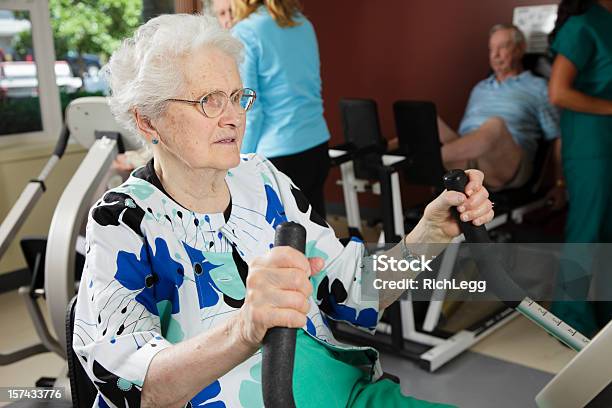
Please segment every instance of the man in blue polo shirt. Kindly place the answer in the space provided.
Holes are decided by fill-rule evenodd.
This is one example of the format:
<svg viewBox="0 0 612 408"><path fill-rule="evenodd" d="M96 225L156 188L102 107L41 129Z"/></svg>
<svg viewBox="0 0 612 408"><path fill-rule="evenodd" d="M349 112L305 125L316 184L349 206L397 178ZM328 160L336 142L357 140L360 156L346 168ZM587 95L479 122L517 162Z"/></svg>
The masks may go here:
<svg viewBox="0 0 612 408"><path fill-rule="evenodd" d="M438 123L442 145L442 158L446 168L478 168L486 174L485 182L492 189L516 188L525 184L531 176L533 169L533 163L539 139L555 140L555 156L560 164L560 145L559 112L548 102L547 81L524 70L521 62L526 49L525 37L517 27L510 25L496 25L491 29L489 41L489 59L493 74L476 85L472 91L463 119L457 132L453 131L439 118ZM559 164L557 187L563 188ZM555 194L555 201L559 201L560 194Z"/></svg>

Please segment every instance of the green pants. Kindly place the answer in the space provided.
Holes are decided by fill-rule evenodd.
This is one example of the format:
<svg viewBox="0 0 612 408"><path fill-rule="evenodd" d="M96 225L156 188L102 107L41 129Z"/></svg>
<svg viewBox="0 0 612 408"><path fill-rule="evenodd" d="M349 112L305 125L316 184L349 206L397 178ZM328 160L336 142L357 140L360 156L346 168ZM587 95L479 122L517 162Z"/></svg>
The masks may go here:
<svg viewBox="0 0 612 408"><path fill-rule="evenodd" d="M553 313L587 336L592 336L612 318L612 302L608 301L590 302L586 301L591 275L589 263L592 258L587 246L579 243L612 243L612 190L610 179L612 172L612 159L565 159L563 165L569 196L569 210L565 234L567 243L566 256L574 261L562 263L557 284L565 289L563 295L554 295L557 300L552 306ZM598 299L611 299L610 293L603 293Z"/></svg>
<svg viewBox="0 0 612 408"><path fill-rule="evenodd" d="M360 351L336 351L328 348L302 331L298 330L293 382L294 396L297 408L316 407L327 407L331 408L350 407L396 407L419 408L449 408L453 406L431 403L402 395L400 389L400 385L388 380L383 380L373 383L369 380L370 375L354 365L344 362L351 359L358 361L359 357L353 357L339 354L350 353L364 353Z"/></svg>

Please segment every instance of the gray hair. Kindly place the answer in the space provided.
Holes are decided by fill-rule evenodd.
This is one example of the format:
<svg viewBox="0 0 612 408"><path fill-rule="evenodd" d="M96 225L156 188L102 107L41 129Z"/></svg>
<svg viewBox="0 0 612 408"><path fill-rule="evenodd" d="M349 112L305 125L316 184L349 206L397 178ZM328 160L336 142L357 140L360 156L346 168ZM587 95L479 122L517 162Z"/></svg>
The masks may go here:
<svg viewBox="0 0 612 408"><path fill-rule="evenodd" d="M512 37L515 46L522 45L526 45L526 39L524 34L517 26L510 24L495 24L490 30L489 35L489 39L495 33L502 30L510 30L514 33Z"/></svg>
<svg viewBox="0 0 612 408"><path fill-rule="evenodd" d="M124 40L122 44L112 55L108 63L104 68L109 78L111 93L109 102L111 111L118 122L133 133L139 135L133 113L135 108L148 118L157 118L165 111L167 104L166 99L177 97L186 91L184 73L179 64L180 58L187 56L205 46L215 47L234 59L238 65L243 61L243 47L240 41L232 36L230 32L222 28L214 17L208 15L166 14L152 19L138 28L132 37Z"/></svg>

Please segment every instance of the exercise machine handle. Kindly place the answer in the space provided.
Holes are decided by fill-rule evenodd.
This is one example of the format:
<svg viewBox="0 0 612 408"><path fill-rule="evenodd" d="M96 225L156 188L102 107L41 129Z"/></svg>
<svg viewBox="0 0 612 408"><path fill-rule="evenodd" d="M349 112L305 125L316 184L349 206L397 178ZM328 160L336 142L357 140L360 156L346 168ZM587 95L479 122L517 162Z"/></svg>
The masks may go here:
<svg viewBox="0 0 612 408"><path fill-rule="evenodd" d="M469 222L465 222L461 221L457 210L454 206L451 210L452 214L459 224L461 230L464 235L467 242L474 243L480 243L485 244L491 242L487 231L484 225L476 226ZM465 188L468 182L468 175L462 170L452 170L445 174L443 179L444 185L447 190L465 193Z"/></svg>
<svg viewBox="0 0 612 408"><path fill-rule="evenodd" d="M500 259L496 256L498 252L493 246L485 226L476 226L471 222L461 222L457 209L453 207L451 211L468 243L482 245L470 245L470 251L476 262L480 276L486 281L488 285L504 304L520 313L578 352L588 344L589 339L528 297L527 293L516 284L507 271ZM447 190L463 192L468 181L468 175L462 170L452 170L444 176L444 184Z"/></svg>
<svg viewBox="0 0 612 408"><path fill-rule="evenodd" d="M265 408L290 408L295 407L293 392L293 371L296 342L296 329L280 327L276 327L268 330L263 340L262 371L262 387L264 404ZM303 253L305 252L306 230L302 225L292 222L285 222L277 227L275 235L275 246L289 246Z"/></svg>
<svg viewBox="0 0 612 408"><path fill-rule="evenodd" d="M476 226L471 222L465 222L461 221L457 210L454 206L451 211L465 237L467 243L480 245L471 245L470 249L478 267L480 275L485 279L492 290L508 307L515 309L519 304L521 299L527 296L525 292L511 279L501 263L495 258L490 238L484 225ZM444 176L443 182L447 190L457 191L464 193L468 178L467 174L462 170L452 170Z"/></svg>

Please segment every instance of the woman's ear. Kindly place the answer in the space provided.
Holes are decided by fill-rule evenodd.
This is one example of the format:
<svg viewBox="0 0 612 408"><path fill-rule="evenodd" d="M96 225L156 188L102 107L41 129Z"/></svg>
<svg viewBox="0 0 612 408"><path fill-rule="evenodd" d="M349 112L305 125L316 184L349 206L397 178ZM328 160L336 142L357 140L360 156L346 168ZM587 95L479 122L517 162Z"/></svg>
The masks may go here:
<svg viewBox="0 0 612 408"><path fill-rule="evenodd" d="M138 109L133 110L134 117L137 127L144 137L150 142L154 140L159 140L159 136L156 129L153 126L149 118L140 113Z"/></svg>

